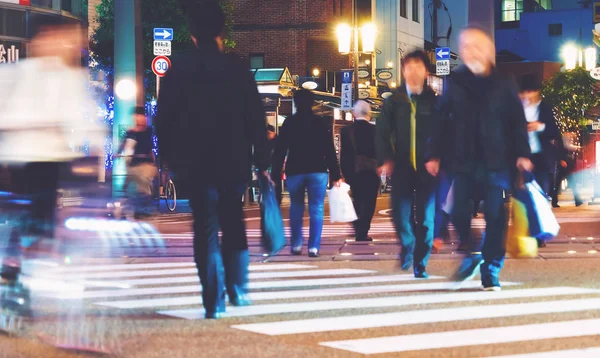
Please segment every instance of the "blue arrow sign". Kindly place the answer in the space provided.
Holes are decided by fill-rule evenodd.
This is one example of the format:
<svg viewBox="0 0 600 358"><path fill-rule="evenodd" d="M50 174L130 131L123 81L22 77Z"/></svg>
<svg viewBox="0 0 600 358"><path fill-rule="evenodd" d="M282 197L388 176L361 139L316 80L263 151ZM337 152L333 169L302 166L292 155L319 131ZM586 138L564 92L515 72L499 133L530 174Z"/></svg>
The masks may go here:
<svg viewBox="0 0 600 358"><path fill-rule="evenodd" d="M442 48L437 48L435 51L436 56L436 60L449 60L450 58L450 48L448 47L444 47Z"/></svg>
<svg viewBox="0 0 600 358"><path fill-rule="evenodd" d="M154 28L154 40L172 41L174 36L174 32L172 28Z"/></svg>

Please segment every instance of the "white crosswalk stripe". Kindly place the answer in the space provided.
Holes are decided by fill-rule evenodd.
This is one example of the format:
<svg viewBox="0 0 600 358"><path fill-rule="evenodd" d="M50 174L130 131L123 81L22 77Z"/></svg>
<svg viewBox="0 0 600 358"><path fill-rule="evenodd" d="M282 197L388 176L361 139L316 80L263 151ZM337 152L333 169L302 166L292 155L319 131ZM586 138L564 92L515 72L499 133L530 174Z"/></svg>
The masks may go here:
<svg viewBox="0 0 600 358"><path fill-rule="evenodd" d="M240 317L232 328L267 336L308 335L323 332L346 332L342 340L317 341L313 343L332 349L362 354L402 353L412 351L423 351L491 344L506 344L547 339L600 335L600 319L585 319L512 326L490 327L466 330L450 330L428 333L365 338L364 330L385 327L409 327L444 323L483 320L494 322L509 318L576 313L600 311L600 289L573 287L541 287L529 288L518 282L502 282L504 290L500 292L482 292L474 289L480 288L480 281L471 281L463 284L464 291L452 291L456 284L438 276L431 276L429 280L417 279L411 274L385 275L372 270L348 268L323 268L316 265L279 263L250 265L249 297L255 305L244 307L227 307L224 318ZM68 283L85 286L85 290L41 292L41 296L62 300L84 300L92 306L123 310L149 310L164 316L190 320L204 319L200 284L199 286L194 262L149 262L145 263L88 266L82 267L43 267L47 275L60 277ZM550 358L571 356L584 357L599 356L600 347L581 347L576 350L546 352L513 356L519 358ZM299 313L309 318L300 319L288 317ZM385 313L370 311L387 308ZM434 305L445 305L442 309Z"/></svg>

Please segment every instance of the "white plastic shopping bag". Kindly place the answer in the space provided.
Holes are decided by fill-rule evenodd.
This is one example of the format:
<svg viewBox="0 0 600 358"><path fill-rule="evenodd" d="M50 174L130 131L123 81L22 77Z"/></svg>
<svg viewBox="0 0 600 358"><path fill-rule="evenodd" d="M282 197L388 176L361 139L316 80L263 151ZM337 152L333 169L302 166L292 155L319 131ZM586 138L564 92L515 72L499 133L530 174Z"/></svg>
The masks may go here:
<svg viewBox="0 0 600 358"><path fill-rule="evenodd" d="M328 191L329 204L330 210L330 217L331 223L340 222L352 222L357 220L358 218L349 194L350 186L343 182L340 187L334 187Z"/></svg>
<svg viewBox="0 0 600 358"><path fill-rule="evenodd" d="M544 240L552 239L558 235L560 228L559 224L544 193L543 189L534 181L526 184L527 189L531 197L533 206L533 212L537 219L537 225L534 223L530 224L530 233L532 237Z"/></svg>

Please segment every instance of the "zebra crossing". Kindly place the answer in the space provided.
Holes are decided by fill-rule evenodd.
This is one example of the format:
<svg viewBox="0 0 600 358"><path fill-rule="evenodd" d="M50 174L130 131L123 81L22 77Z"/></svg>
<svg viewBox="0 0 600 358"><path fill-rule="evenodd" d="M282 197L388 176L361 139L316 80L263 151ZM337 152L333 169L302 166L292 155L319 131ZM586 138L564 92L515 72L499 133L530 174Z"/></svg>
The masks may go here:
<svg viewBox="0 0 600 358"><path fill-rule="evenodd" d="M375 270L342 267L326 268L310 264L271 263L250 265L250 298L254 304L246 307L227 307L222 323L227 324L227 318L237 318L230 328L236 331L271 337L300 336L326 332L348 332L343 338L351 337L356 331L356 338L318 341L315 345L335 350L369 355L376 354L414 352L495 344L513 344L559 338L595 336L600 335L600 319L594 318L553 321L554 314L600 312L600 290L580 287L527 287L523 282L503 282L503 292L481 292L477 281L465 282L460 291L453 291L457 284L439 276L432 276L427 280L415 278L411 275L382 273ZM120 310L144 310L167 317L188 320L203 320L204 313L195 266L192 262L122 264L76 267L46 267L44 274L48 277L59 277L68 283L88 285L85 290L42 292L43 297L68 302L81 300L95 307ZM467 330L461 329L424 333L369 337L359 333L373 328L403 327L494 319L527 318L549 314L549 319L543 323L511 325L507 326L499 323L495 326ZM598 356L600 346L582 349L515 356L526 357ZM112 284L101 288L98 282ZM393 311L381 313L382 307ZM299 314L309 318L297 319Z"/></svg>

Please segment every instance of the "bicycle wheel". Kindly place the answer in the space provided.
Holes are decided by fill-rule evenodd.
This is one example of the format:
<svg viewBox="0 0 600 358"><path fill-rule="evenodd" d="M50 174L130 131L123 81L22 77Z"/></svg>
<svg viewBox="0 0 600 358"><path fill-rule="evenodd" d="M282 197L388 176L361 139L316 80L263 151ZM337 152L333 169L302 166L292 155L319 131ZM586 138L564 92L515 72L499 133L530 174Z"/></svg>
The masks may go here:
<svg viewBox="0 0 600 358"><path fill-rule="evenodd" d="M169 179L169 180L166 185L165 190L165 199L166 205L169 210L169 211L174 212L176 208L176 198L177 200L175 186L172 180Z"/></svg>

